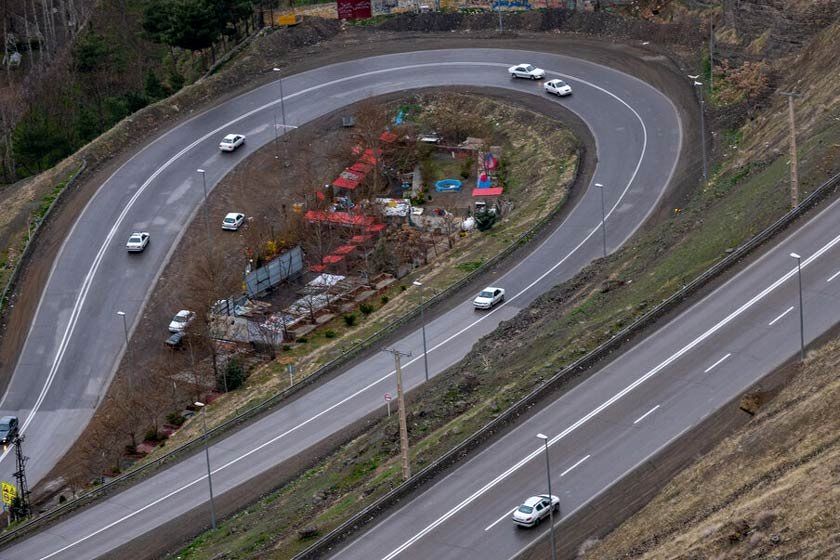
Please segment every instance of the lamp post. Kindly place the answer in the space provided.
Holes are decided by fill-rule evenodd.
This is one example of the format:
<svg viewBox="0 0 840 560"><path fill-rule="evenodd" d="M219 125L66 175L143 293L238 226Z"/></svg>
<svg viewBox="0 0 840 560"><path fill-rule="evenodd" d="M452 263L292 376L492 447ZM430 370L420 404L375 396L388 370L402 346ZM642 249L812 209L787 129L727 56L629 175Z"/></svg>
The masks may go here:
<svg viewBox="0 0 840 560"><path fill-rule="evenodd" d="M124 337L126 348L126 352L128 352L129 340L127 326L126 313L123 311L117 311L117 315L121 317L123 326L124 333ZM129 385L129 389L132 394L133 392L133 380L131 370L127 371L127 377Z"/></svg>
<svg viewBox="0 0 840 560"><path fill-rule="evenodd" d="M211 524L214 531L217 527L212 483L212 476L210 464L206 418L206 407L204 403L196 401L195 406L202 409L204 447L206 459L211 511Z"/></svg>
<svg viewBox="0 0 840 560"><path fill-rule="evenodd" d="M707 157L706 151L705 130L704 101L702 87L704 83L697 81L698 75L687 75L693 81L693 85L698 92L699 98L700 119L701 141L703 164L703 176L704 180L708 180Z"/></svg>
<svg viewBox="0 0 840 560"><path fill-rule="evenodd" d="M206 178L206 174L205 170L201 169L197 169L197 173L201 174L202 180L204 200L204 218L205 224L206 242L208 250L208 256L210 253L210 246L211 248L210 239L209 219L208 208L207 193Z"/></svg>
<svg viewBox="0 0 840 560"><path fill-rule="evenodd" d="M804 317L803 300L802 287L801 264L801 256L796 253L791 253L790 256L796 260L797 264L798 289L799 299L800 334L800 361L804 363L805 355L804 328Z"/></svg>
<svg viewBox="0 0 840 560"><path fill-rule="evenodd" d="M425 323L424 310L425 306L424 287L422 283L418 281L413 281L413 285L420 288L420 298L422 341L423 339L423 353L425 373L425 379L427 383L429 380L429 372L427 356L427 343L425 327Z"/></svg>
<svg viewBox="0 0 840 560"><path fill-rule="evenodd" d="M278 79L278 84L280 96L281 120L281 125L283 129L283 165L287 167L289 166L288 158L286 132L287 131L286 124L286 118L284 98L283 82L282 75ZM281 68L274 67L273 72L280 72Z"/></svg>
<svg viewBox="0 0 840 560"><path fill-rule="evenodd" d="M605 202L604 185L599 183L595 183L594 187L596 187L600 190L601 198L602 221L601 223L602 227L603 247L603 255L605 259L607 255L607 248L606 233L605 222L606 218L605 211Z"/></svg>
<svg viewBox="0 0 840 560"><path fill-rule="evenodd" d="M556 560L556 552L553 515L554 510L553 497L551 489L550 463L549 460L549 449L548 436L541 433L536 436L544 442L545 449L546 469L548 488L549 500L550 504L549 508L550 522L550 530L551 556L552 560Z"/></svg>

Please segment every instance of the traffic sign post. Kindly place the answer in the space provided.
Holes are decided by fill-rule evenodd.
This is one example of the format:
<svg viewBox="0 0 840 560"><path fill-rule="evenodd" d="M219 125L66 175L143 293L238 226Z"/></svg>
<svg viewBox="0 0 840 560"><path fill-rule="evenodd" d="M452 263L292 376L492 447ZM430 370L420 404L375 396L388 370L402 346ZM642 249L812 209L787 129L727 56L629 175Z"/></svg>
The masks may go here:
<svg viewBox="0 0 840 560"><path fill-rule="evenodd" d="M13 502L17 495L17 490L16 486L3 480L0 484L0 488L2 491L2 501L4 505L8 507L12 505Z"/></svg>
<svg viewBox="0 0 840 560"><path fill-rule="evenodd" d="M392 398L390 393L385 393L384 397L385 403L386 401L387 413L388 417L390 417L390 404L391 398Z"/></svg>
<svg viewBox="0 0 840 560"><path fill-rule="evenodd" d="M293 377L295 372L295 368L294 364L288 364L287 367L287 371L289 375L290 383L290 387L292 387L294 383L294 381Z"/></svg>

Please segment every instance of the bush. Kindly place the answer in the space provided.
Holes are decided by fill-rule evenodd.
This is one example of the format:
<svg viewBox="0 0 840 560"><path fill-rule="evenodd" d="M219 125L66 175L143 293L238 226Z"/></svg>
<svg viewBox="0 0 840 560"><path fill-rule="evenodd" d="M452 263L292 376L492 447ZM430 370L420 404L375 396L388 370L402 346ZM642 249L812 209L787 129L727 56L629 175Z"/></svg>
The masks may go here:
<svg viewBox="0 0 840 560"><path fill-rule="evenodd" d="M383 306L387 304L389 302L389 298L387 295L383 295L380 299L380 301Z"/></svg>
<svg viewBox="0 0 840 560"><path fill-rule="evenodd" d="M289 345L283 345L282 348L283 351L286 352L290 351L291 350L291 346Z"/></svg>
<svg viewBox="0 0 840 560"><path fill-rule="evenodd" d="M355 314L350 313L352 314L347 314L343 316L343 319L345 323L348 327L351 327L355 325L357 319L355 315Z"/></svg>
<svg viewBox="0 0 840 560"><path fill-rule="evenodd" d="M308 342L308 339L305 337L300 337L295 340L299 343L304 344Z"/></svg>
<svg viewBox="0 0 840 560"><path fill-rule="evenodd" d="M180 412L170 412L166 417L166 423L173 426L180 427L186 420L181 414Z"/></svg>
<svg viewBox="0 0 840 560"><path fill-rule="evenodd" d="M146 432L144 437L144 441L157 442L162 441L166 439L165 435L157 431L157 429L151 426Z"/></svg>
<svg viewBox="0 0 840 560"><path fill-rule="evenodd" d="M226 364L223 372L216 378L216 388L220 391L224 391L226 385L229 392L242 386L247 377L245 370L237 358L231 358Z"/></svg>
<svg viewBox="0 0 840 560"><path fill-rule="evenodd" d="M362 314L366 316L370 314L374 311L374 306L368 303L362 303L359 308Z"/></svg>
<svg viewBox="0 0 840 560"><path fill-rule="evenodd" d="M336 338L337 335L335 331L331 330L327 330L324 334L326 338L331 339L332 339Z"/></svg>
<svg viewBox="0 0 840 560"><path fill-rule="evenodd" d="M401 291L403 292L407 290L407 286L405 285L401 285L400 288Z"/></svg>

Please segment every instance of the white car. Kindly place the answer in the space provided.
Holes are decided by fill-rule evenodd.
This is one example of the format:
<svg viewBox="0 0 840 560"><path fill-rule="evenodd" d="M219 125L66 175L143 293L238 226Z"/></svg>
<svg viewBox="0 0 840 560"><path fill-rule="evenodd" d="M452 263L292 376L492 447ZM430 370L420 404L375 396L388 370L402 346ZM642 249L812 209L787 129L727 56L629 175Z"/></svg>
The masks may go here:
<svg viewBox="0 0 840 560"><path fill-rule="evenodd" d="M497 287L487 287L478 294L473 301L473 304L476 309L489 309L493 307L504 300L505 294L505 290Z"/></svg>
<svg viewBox="0 0 840 560"><path fill-rule="evenodd" d="M544 84L544 88L546 92L560 96L567 96L572 94L572 88L566 83L560 79L552 79Z"/></svg>
<svg viewBox="0 0 840 560"><path fill-rule="evenodd" d="M186 328L195 318L195 314L188 310L180 310L174 317L168 326L168 330L173 333L179 332L183 332Z"/></svg>
<svg viewBox="0 0 840 560"><path fill-rule="evenodd" d="M142 252L148 244L150 239L150 234L147 232L133 232L130 236L126 244L128 252Z"/></svg>
<svg viewBox="0 0 840 560"><path fill-rule="evenodd" d="M219 145L220 150L223 151L232 152L242 145L245 140L245 136L240 134L227 134L222 140Z"/></svg>
<svg viewBox="0 0 840 560"><path fill-rule="evenodd" d="M518 526L531 527L538 525L541 521L549 516L553 508L554 513L559 511L560 501L558 497L553 495L550 496L546 494L528 498L524 503L514 510L512 517L513 522Z"/></svg>
<svg viewBox="0 0 840 560"><path fill-rule="evenodd" d="M236 231L244 223L245 215L241 213L228 213L223 220L222 225L222 229L225 230Z"/></svg>
<svg viewBox="0 0 840 560"><path fill-rule="evenodd" d="M509 72L513 78L525 78L535 80L545 78L545 71L530 64L525 64L523 63L509 68Z"/></svg>

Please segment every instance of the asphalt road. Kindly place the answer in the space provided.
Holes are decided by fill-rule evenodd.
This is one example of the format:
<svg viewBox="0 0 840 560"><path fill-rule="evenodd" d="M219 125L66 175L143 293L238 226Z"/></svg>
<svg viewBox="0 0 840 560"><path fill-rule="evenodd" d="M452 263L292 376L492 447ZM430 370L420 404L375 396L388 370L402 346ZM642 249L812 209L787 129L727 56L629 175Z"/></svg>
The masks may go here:
<svg viewBox="0 0 840 560"><path fill-rule="evenodd" d="M209 188L255 148L273 139L272 114L279 102L276 82L229 101L178 126L143 149L103 185L80 217L58 257L10 386L0 408L25 418L30 480L38 480L60 458L88 421L120 358L124 343L118 309L136 318L158 274L202 198L201 178L194 169L205 168ZM640 80L603 66L556 55L485 49L470 49L389 55L329 66L283 79L288 124L299 125L359 100L384 93L420 87L458 85L514 89L525 94L544 95L541 83L509 79L506 66L525 60L546 68L549 77L562 76L576 89L572 97L556 101L577 114L593 132L599 161L593 181L605 184L607 245L611 250L625 241L643 222L663 194L676 165L682 140L680 119L670 100ZM383 393L394 390L392 363L389 355L378 354L212 447L213 485L218 495L235 488L372 411L383 408ZM94 558L203 504L207 498L202 455L194 456L1 552L0 558ZM475 313L468 301L456 306L427 326L430 369L434 375L464 356L473 342L519 311L541 293L572 275L602 252L600 191L590 188L558 228L511 270L491 281L508 289L507 303L488 313ZM152 242L144 255L127 255L123 243L132 230L151 231ZM221 135L236 130L249 136L245 148L233 154L220 154L216 146ZM423 382L422 359L414 358L404 369L408 388ZM411 333L394 345L419 357L422 347L419 332ZM4 478L12 470L8 457L0 466Z"/></svg>
<svg viewBox="0 0 840 560"><path fill-rule="evenodd" d="M679 315L581 385L540 410L534 412L533 416L342 549L333 558L366 560L475 558L508 560L547 533L547 522L538 529L518 529L510 519L511 511L529 496L547 493L546 468L543 443L535 437L539 432L548 435L552 493L561 498L561 521L724 404L800 351L800 329L796 262L789 253L801 255L806 344L837 324L840 314L840 200L727 283Z"/></svg>

